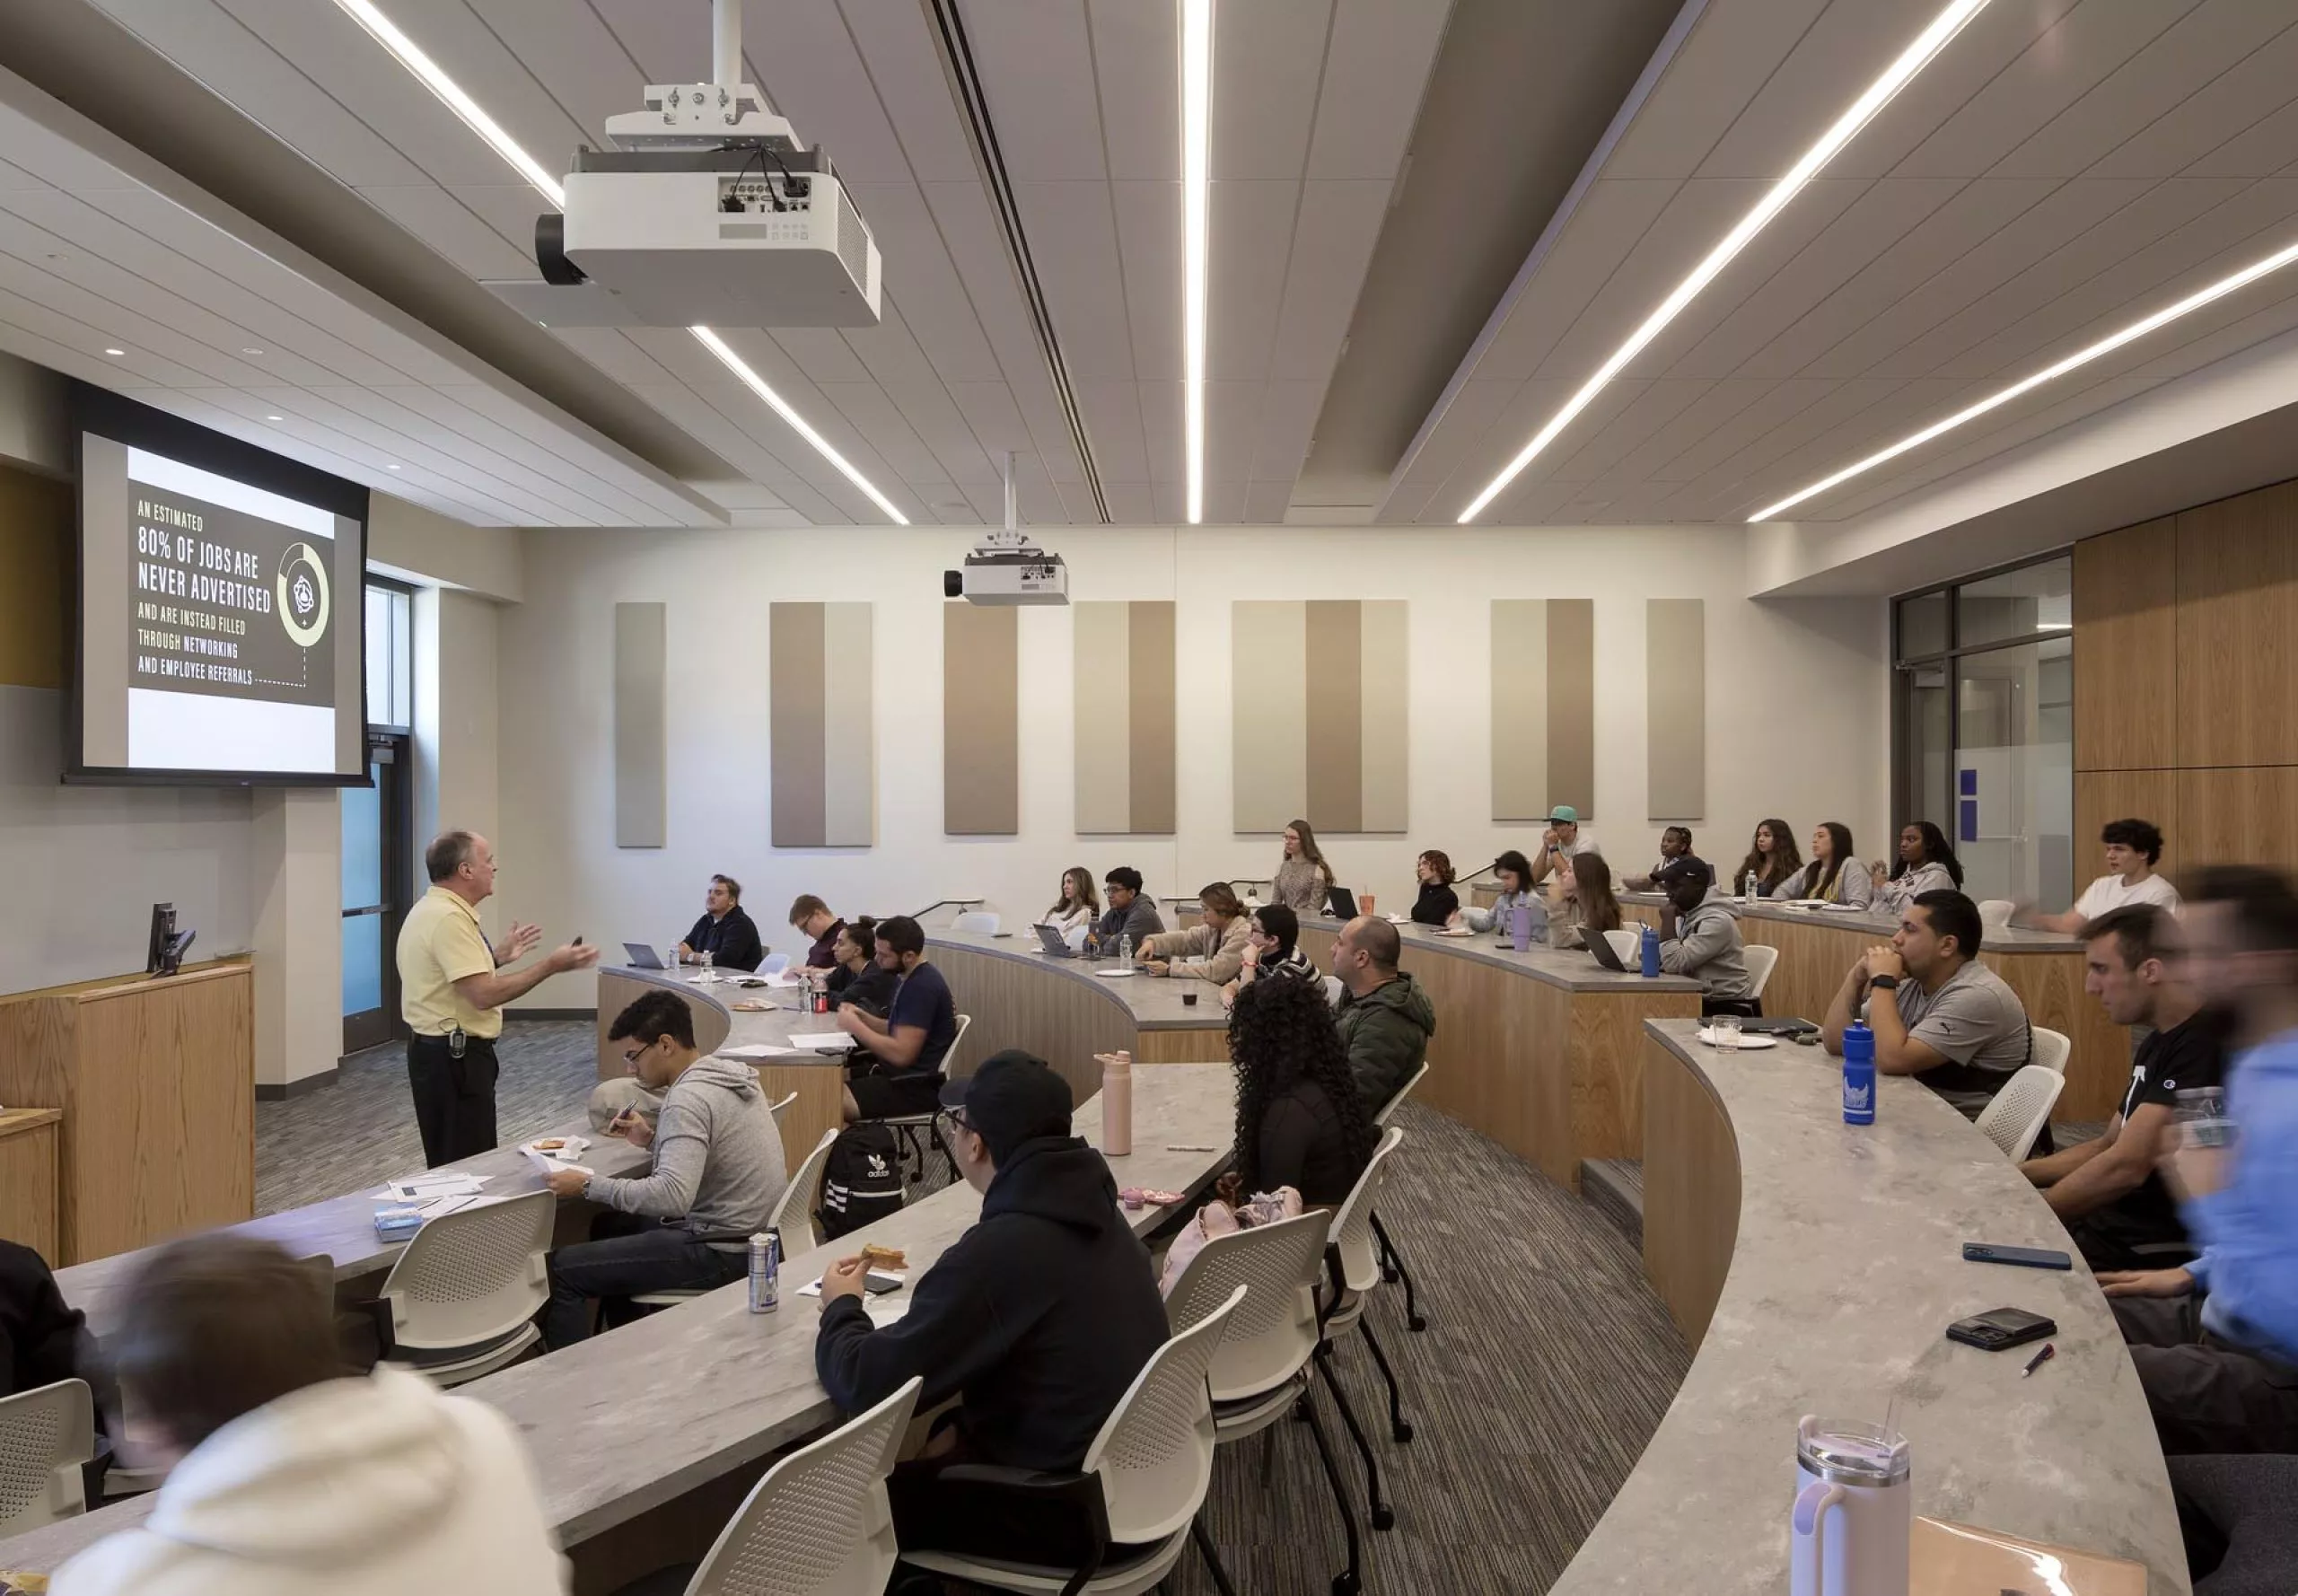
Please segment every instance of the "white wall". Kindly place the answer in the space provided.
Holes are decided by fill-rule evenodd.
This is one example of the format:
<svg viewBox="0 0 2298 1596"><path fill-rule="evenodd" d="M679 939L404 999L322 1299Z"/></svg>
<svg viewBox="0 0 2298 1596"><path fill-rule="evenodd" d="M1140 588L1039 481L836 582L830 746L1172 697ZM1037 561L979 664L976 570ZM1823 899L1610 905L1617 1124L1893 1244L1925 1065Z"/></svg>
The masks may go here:
<svg viewBox="0 0 2298 1596"><path fill-rule="evenodd" d="M340 793L332 787L257 790L252 795L250 831L254 911L254 1071L258 1086L280 1087L335 1067L342 1041L341 843Z"/></svg>
<svg viewBox="0 0 2298 1596"><path fill-rule="evenodd" d="M193 958L247 951L252 944L250 793L232 789L155 789L63 785L65 692L0 685L0 874L11 911L0 916L0 993L140 971L145 967L150 904L172 900L180 925L199 930Z"/></svg>
<svg viewBox="0 0 2298 1596"><path fill-rule="evenodd" d="M498 832L498 608L484 600L451 590L431 588L416 593L413 618L417 662L414 794L415 889L424 889L420 853L431 837L447 829L468 829L487 836L504 854ZM490 930L499 929L491 902L480 911ZM504 857L505 868L514 868L516 861Z"/></svg>
<svg viewBox="0 0 2298 1596"><path fill-rule="evenodd" d="M1066 865L1136 864L1161 896L1275 868L1276 839L1231 831L1231 599L1403 597L1409 605L1410 831L1401 836L1327 838L1342 878L1406 907L1417 849L1443 847L1465 871L1536 835L1537 826L1495 826L1489 817L1489 599L1592 596L1598 606L1597 830L1616 859L1646 863L1657 829L1645 820L1645 599L1707 598L1709 817L1697 828L1701 849L1728 869L1759 818L1782 811L1802 833L1821 819L1843 820L1870 853L1883 840L1887 787L1883 606L1873 599L1749 602L1741 531L1728 530L1138 529L1077 530L1047 539L1068 561L1074 599L1176 599L1180 666L1179 836L1080 838L1072 830L1070 610L1022 611L1021 834L1011 838L946 837L941 829L941 571L963 556L967 533L931 531L528 532L525 603L502 612L499 844L508 860L500 913L540 920L549 939L666 941L690 925L711 871L736 875L769 943L790 944L782 913L796 891L820 890L838 908L905 912L947 895L985 896L1011 916L1044 908ZM770 601L874 600L878 846L868 850L776 851L769 846L764 608ZM611 605L659 599L671 606L670 846L621 851L612 845ZM580 1007L591 1002L589 978L567 976L538 987L530 1006Z"/></svg>

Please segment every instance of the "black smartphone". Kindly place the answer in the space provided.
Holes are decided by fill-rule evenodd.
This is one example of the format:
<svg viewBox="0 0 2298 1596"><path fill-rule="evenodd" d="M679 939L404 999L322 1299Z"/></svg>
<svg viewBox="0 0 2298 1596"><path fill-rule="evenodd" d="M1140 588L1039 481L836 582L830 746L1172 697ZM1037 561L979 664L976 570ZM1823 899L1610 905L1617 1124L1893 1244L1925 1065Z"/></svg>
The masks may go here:
<svg viewBox="0 0 2298 1596"><path fill-rule="evenodd" d="M2072 1270L2072 1258L2065 1251L1983 1243L1965 1243L1961 1249L1964 1260L2062 1271Z"/></svg>
<svg viewBox="0 0 2298 1596"><path fill-rule="evenodd" d="M1990 1351L1999 1351L2054 1336L2058 1329L2051 1319L2007 1306L1952 1323L1946 1332L1949 1338Z"/></svg>
<svg viewBox="0 0 2298 1596"><path fill-rule="evenodd" d="M900 1278L874 1270L865 1272L865 1291L872 1295L888 1294L899 1289L904 1282Z"/></svg>

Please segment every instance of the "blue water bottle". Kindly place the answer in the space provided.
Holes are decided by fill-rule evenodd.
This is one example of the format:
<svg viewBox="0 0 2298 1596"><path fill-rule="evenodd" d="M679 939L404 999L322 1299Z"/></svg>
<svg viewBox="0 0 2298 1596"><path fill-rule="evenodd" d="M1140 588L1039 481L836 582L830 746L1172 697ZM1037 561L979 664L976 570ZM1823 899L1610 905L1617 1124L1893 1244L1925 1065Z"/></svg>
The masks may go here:
<svg viewBox="0 0 2298 1596"><path fill-rule="evenodd" d="M1846 1027L1842 1037L1843 1067L1843 1115L1846 1124L1872 1125L1875 1118L1876 1074L1873 1032L1864 1024L1855 1022Z"/></svg>
<svg viewBox="0 0 2298 1596"><path fill-rule="evenodd" d="M1660 940L1655 927L1647 923L1642 928L1639 944L1641 975L1647 978L1656 978L1661 973Z"/></svg>

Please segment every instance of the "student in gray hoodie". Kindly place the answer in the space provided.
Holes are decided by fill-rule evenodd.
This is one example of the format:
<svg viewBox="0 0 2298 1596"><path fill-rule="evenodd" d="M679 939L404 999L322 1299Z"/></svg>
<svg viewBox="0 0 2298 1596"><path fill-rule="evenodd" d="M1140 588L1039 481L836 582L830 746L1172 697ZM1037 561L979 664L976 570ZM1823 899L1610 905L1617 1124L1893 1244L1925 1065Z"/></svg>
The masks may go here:
<svg viewBox="0 0 2298 1596"><path fill-rule="evenodd" d="M1696 855L1686 855L1670 862L1658 881L1668 900L1662 913L1660 953L1662 970L1699 979L1706 991L1704 1007L1717 1002L1744 1002L1752 991L1736 913L1724 895L1715 890L1712 868Z"/></svg>
<svg viewBox="0 0 2298 1596"><path fill-rule="evenodd" d="M592 1300L623 1300L652 1291L719 1287L747 1272L747 1237L762 1227L787 1184L781 1138L752 1070L737 1061L699 1056L695 1046L691 1011L677 995L658 989L641 995L618 1014L609 1033L640 1082L663 1096L654 1124L635 1110L618 1115L605 1129L653 1153L652 1171L643 1178L614 1179L572 1169L551 1171L546 1182L560 1197L583 1196L610 1210L594 1221L591 1241L560 1249L550 1259L551 1298L542 1318L546 1341L554 1349L587 1337Z"/></svg>

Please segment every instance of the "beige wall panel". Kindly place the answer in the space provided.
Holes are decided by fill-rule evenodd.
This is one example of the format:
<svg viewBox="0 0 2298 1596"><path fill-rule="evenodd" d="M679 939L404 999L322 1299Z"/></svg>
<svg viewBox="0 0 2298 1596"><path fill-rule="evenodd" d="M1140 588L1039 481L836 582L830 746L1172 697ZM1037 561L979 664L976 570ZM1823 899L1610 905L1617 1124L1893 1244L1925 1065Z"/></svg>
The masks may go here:
<svg viewBox="0 0 2298 1596"><path fill-rule="evenodd" d="M1130 705L1130 617L1134 606L1123 601L1088 601L1073 605L1074 829L1081 834L1122 834L1132 830L1129 708Z"/></svg>
<svg viewBox="0 0 2298 1596"><path fill-rule="evenodd" d="M1654 823L1705 820L1706 711L1705 670L1705 604L1701 599L1651 599L1646 605L1648 819Z"/></svg>
<svg viewBox="0 0 2298 1596"><path fill-rule="evenodd" d="M769 605L768 664L770 728L771 844L777 847L818 847L825 845L825 606L820 603L778 602Z"/></svg>
<svg viewBox="0 0 2298 1596"><path fill-rule="evenodd" d="M2178 763L2178 635L2176 586L2177 518L2167 517L2078 542L2073 552L2074 769L2079 771L2167 768Z"/></svg>
<svg viewBox="0 0 2298 1596"><path fill-rule="evenodd" d="M829 846L870 846L875 840L875 789L873 611L868 602L835 602L824 604L823 843Z"/></svg>
<svg viewBox="0 0 2298 1596"><path fill-rule="evenodd" d="M1491 818L1495 821L1531 820L1548 814L1548 602L1540 600L1493 600L1490 604L1490 674L1492 802Z"/></svg>
<svg viewBox="0 0 2298 1596"><path fill-rule="evenodd" d="M1367 832L1399 832L1408 829L1409 762L1408 606L1404 601L1365 601L1362 606L1361 640L1362 667L1361 829Z"/></svg>
<svg viewBox="0 0 2298 1596"><path fill-rule="evenodd" d="M944 715L943 718L944 831L951 835L1014 835L1019 829L1018 690L1018 609L1004 606L981 606L958 601L944 603Z"/></svg>
<svg viewBox="0 0 2298 1596"><path fill-rule="evenodd" d="M614 719L616 846L627 848L660 848L667 842L666 735L665 725L666 605L656 603L617 603L614 608Z"/></svg>
<svg viewBox="0 0 2298 1596"><path fill-rule="evenodd" d="M1130 777L1131 831L1136 834L1171 835L1177 829L1177 704L1176 611L1171 601L1141 601L1129 604L1127 726Z"/></svg>
<svg viewBox="0 0 2298 1596"><path fill-rule="evenodd" d="M1308 810L1306 713L1307 605L1298 601L1233 601L1232 605L1232 798L1235 831L1276 833Z"/></svg>
<svg viewBox="0 0 2298 1596"><path fill-rule="evenodd" d="M1575 807L1583 820L1596 817L1594 767L1594 645L1593 601L1590 600L1549 600L1547 635L1548 734L1548 794L1538 812L1545 816L1549 805L1566 804Z"/></svg>
<svg viewBox="0 0 2298 1596"><path fill-rule="evenodd" d="M1362 605L1356 601L1311 601L1307 605L1306 644L1306 774L1308 795L1306 816L1317 830L1339 835L1364 830L1363 813Z"/></svg>

